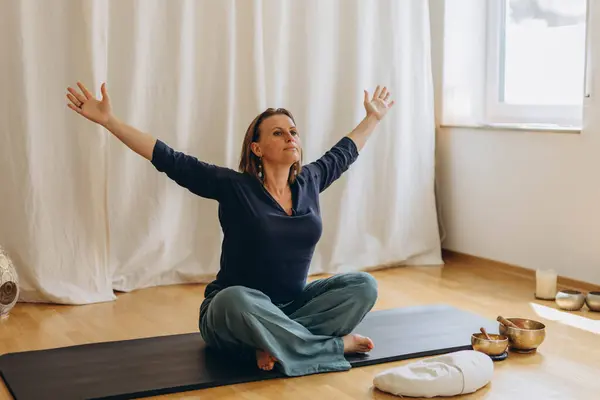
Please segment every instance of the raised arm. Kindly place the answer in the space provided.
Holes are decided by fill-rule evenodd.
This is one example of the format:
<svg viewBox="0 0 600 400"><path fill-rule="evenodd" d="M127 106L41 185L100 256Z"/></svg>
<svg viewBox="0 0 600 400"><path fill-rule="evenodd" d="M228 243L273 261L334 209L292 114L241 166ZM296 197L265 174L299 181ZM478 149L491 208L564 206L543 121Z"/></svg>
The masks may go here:
<svg viewBox="0 0 600 400"><path fill-rule="evenodd" d="M205 198L214 199L220 201L226 200L231 184L232 180L238 173L230 169L203 162L192 156L175 150L160 140L157 140L152 156L152 163L158 171L163 172L170 178L182 187L186 188L191 192Z"/></svg>
<svg viewBox="0 0 600 400"><path fill-rule="evenodd" d="M371 134L374 131L378 124L384 117L389 109L394 105L394 101L388 102L391 94L384 86L382 90L378 85L373 96L370 100L368 91L364 90L364 106L366 111L366 115L364 118L347 136L354 141L359 151L363 148Z"/></svg>
<svg viewBox="0 0 600 400"><path fill-rule="evenodd" d="M358 150L356 145L350 138L345 136L323 155L319 159L304 166L301 175L309 175L311 180L316 184L320 193L326 189L344 173L358 157Z"/></svg>
<svg viewBox="0 0 600 400"><path fill-rule="evenodd" d="M135 152L150 161L152 161L153 152L157 139L147 133L141 131L111 116L105 126L105 128L128 147Z"/></svg>
<svg viewBox="0 0 600 400"><path fill-rule="evenodd" d="M152 160L152 155L156 140L154 137L122 122L113 115L110 99L106 88L106 84L102 83L101 88L102 98L98 101L82 83L78 82L77 85L81 92L69 87L67 96L70 101L67 106L89 120L103 126L128 147L135 152L148 160Z"/></svg>
<svg viewBox="0 0 600 400"><path fill-rule="evenodd" d="M364 93L364 103L366 115L360 123L348 134L337 143L319 159L305 166L305 170L309 173L318 186L320 193L328 187L344 173L356 159L372 133L386 114L389 109L394 105L394 101L389 102L390 94L386 88L381 89L378 85L372 98L373 99L369 99L367 90Z"/></svg>
<svg viewBox="0 0 600 400"><path fill-rule="evenodd" d="M98 101L84 85L78 82L77 84L81 92L69 87L67 96L70 101L68 107L89 120L104 127L129 148L152 163L157 170L164 173L179 185L202 197L221 200L229 182L229 178L236 173L232 170L202 162L192 156L176 151L163 142L150 135L122 122L113 115L109 96L105 84L101 85L102 98Z"/></svg>

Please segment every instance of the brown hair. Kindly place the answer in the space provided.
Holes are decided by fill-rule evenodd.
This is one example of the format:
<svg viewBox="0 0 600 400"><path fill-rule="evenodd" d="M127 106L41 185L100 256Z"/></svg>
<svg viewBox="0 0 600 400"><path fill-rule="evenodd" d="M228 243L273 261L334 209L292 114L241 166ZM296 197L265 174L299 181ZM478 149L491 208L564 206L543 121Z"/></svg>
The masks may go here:
<svg viewBox="0 0 600 400"><path fill-rule="evenodd" d="M242 146L239 167L239 172L247 173L262 181L264 177L263 175L262 179L259 175L261 161L251 149L251 144L258 141L260 137L260 124L267 118L276 115L285 115L291 119L295 125L295 120L291 112L283 108L268 108L256 117L249 126L246 132ZM301 160L291 165L288 181L290 184L294 182L296 177L300 173L301 167ZM301 158L302 160L302 151L301 154Z"/></svg>

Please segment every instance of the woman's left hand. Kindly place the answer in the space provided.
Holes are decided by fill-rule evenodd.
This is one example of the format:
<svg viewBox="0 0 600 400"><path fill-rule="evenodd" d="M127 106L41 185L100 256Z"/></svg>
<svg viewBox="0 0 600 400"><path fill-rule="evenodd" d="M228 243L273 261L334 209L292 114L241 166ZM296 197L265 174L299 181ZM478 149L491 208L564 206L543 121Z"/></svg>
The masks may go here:
<svg viewBox="0 0 600 400"><path fill-rule="evenodd" d="M386 87L380 88L380 85L378 85L373 95L372 99L369 100L369 94L367 90L364 91L364 106L368 116L373 116L377 118L380 122L386 114L389 109L393 106L395 102L390 100L390 93Z"/></svg>

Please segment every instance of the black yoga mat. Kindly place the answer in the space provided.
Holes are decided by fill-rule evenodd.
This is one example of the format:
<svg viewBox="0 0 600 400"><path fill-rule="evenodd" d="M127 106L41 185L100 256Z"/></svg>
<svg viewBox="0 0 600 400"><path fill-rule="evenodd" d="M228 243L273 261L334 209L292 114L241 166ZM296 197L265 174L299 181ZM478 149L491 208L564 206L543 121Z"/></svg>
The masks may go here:
<svg viewBox="0 0 600 400"><path fill-rule="evenodd" d="M18 400L39 399L130 399L282 377L279 373L262 371L257 368L254 359L234 358L207 348L198 333L186 334L82 345L53 349L4 354L0 358L0 372L12 395ZM347 357L354 367L440 354L470 349L470 336L483 326L491 333L497 333L498 325L495 321L446 305L429 305L377 311L368 314L354 332L373 338L375 349L368 354Z"/></svg>

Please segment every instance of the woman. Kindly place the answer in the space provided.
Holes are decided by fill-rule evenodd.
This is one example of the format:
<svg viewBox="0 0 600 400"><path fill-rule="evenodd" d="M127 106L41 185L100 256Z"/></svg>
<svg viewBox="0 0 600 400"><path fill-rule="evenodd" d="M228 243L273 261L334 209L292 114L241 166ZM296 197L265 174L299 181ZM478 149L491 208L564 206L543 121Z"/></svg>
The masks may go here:
<svg viewBox="0 0 600 400"><path fill-rule="evenodd" d="M104 127L132 150L150 161L156 169L196 195L218 201L220 222L224 233L220 270L215 280L207 286L199 317L199 330L207 345L224 350L250 350L255 353L259 368L270 371L276 365L285 375L294 376L323 372L347 370L351 367L343 354L367 352L374 348L371 339L350 333L376 303L378 286L372 276L364 272L347 273L307 283L307 276L313 252L322 232L319 202L319 195L348 169L379 122L394 104L387 89L378 86L372 98L364 91L365 117L354 130L344 137L319 159L305 166L301 165L302 144L292 114L284 109L268 109L255 118L248 128L242 147L239 171L209 164L175 150L163 142L120 121L114 116L105 84L101 86L102 99L96 100L83 84L78 83L79 91L69 87L67 95L70 108L84 117Z"/></svg>

